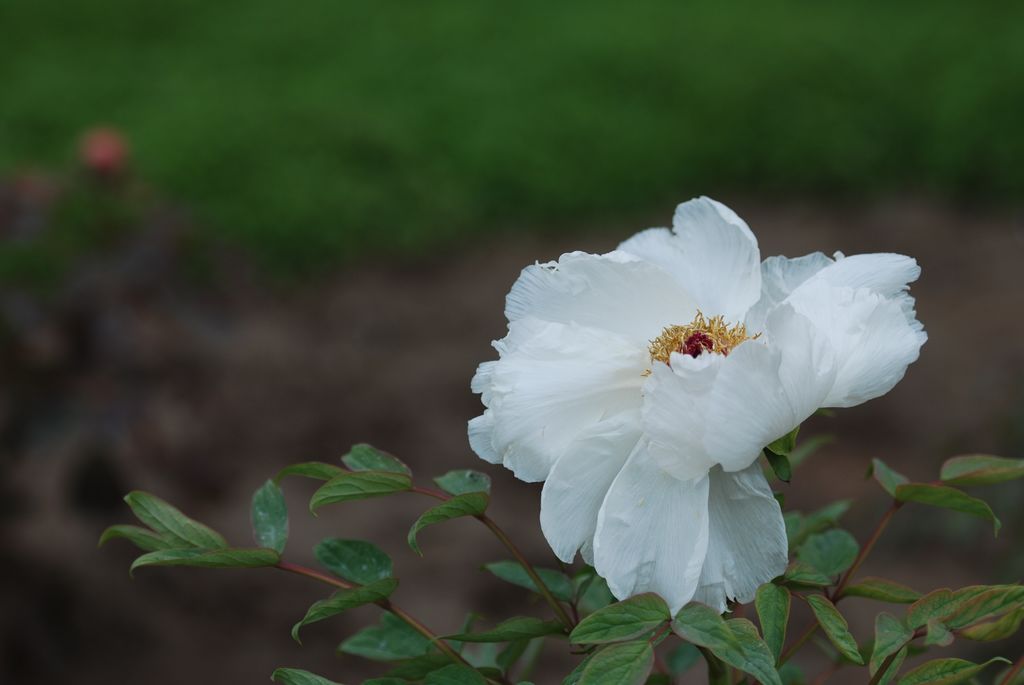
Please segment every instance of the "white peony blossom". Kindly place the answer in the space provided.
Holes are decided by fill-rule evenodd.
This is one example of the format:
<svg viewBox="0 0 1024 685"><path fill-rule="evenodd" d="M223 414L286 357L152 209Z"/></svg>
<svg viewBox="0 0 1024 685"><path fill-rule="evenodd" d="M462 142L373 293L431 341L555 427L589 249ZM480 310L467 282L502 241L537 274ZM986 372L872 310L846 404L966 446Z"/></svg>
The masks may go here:
<svg viewBox="0 0 1024 685"><path fill-rule="evenodd" d="M503 464L526 482L543 481L541 529L558 558L570 563L578 550L606 581L619 599L649 591L663 596L674 611L693 599L724 611L727 599L750 602L758 586L785 571L788 544L781 511L757 461L763 447L790 432L820 407L850 407L887 393L901 378L927 338L907 290L921 272L914 259L896 254L772 257L761 262L756 236L732 210L706 197L679 205L671 229L651 229L637 234L608 254L568 253L555 262L526 267L507 297L508 335L495 343L500 359L481 364L471 384L487 409L468 423L473 451L489 462Z"/></svg>

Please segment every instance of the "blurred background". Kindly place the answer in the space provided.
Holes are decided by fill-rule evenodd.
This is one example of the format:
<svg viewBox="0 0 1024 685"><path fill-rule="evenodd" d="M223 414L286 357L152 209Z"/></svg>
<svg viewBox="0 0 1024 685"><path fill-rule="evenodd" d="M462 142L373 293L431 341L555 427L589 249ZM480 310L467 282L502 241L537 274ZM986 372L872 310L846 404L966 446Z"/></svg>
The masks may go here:
<svg viewBox="0 0 1024 685"><path fill-rule="evenodd" d="M288 6L271 1L4 0L0 5L0 583L0 681L7 683L264 683L275 666L306 667L347 683L382 670L332 648L376 615L368 609L308 629L300 648L287 631L323 589L270 571L144 570L131 582L127 544L95 550L102 528L130 517L120 497L131 488L151 490L245 545L250 494L266 478L295 460L333 460L363 440L400 455L423 479L456 467L484 469L496 480L493 513L539 564L554 564L536 524L540 490L476 459L465 441L465 422L481 410L468 379L504 332L503 297L523 265L571 250L606 251L640 228L669 223L675 203L705 193L734 207L759 236L762 253L895 251L917 256L925 272L913 290L931 339L901 385L881 400L807 423L804 435L834 435L786 488L789 507L809 510L837 497L859 497L846 522L862 539L886 504L863 472L874 456L919 479L933 479L942 460L964 451L1024 456L1024 212L1024 4L1008 2L687 2L438 3L309 1ZM311 483L286 484L293 515L289 556L309 562L314 541L328 535L371 539L393 555L403 584L396 599L440 632L455 631L469 607L491 617L523 612L527 594L498 586L478 566L506 556L482 528L460 520L423 534L424 560L405 549L404 532L426 503L402 498L331 507L315 520L304 513ZM981 522L921 509L905 509L865 570L925 589L1020 580L1024 574L1022 486L1010 484L987 491L1005 526L997 541ZM1017 656L1019 643L946 649L964 657ZM866 638L878 605L850 603L853 630ZM537 683L553 682L569 668L554 652L543 659ZM802 664L813 678L822 661Z"/></svg>

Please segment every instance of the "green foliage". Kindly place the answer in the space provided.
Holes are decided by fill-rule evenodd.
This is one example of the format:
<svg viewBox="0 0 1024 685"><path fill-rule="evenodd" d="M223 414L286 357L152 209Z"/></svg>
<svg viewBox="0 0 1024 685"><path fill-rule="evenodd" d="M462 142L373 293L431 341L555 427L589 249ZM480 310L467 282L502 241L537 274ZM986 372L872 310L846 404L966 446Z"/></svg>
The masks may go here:
<svg viewBox="0 0 1024 685"><path fill-rule="evenodd" d="M408 545L416 552L422 556L422 552L417 542L417 534L425 527L453 519L468 516L480 516L485 512L489 502L489 495L484 492L471 492L455 496L428 510L418 518L411 528L407 536Z"/></svg>
<svg viewBox="0 0 1024 685"><path fill-rule="evenodd" d="M1009 660L997 657L981 664L977 664L957 658L950 658L933 660L916 667L899 680L899 685L952 685L968 681L987 667L994 664L1001 663L1009 664Z"/></svg>
<svg viewBox="0 0 1024 685"><path fill-rule="evenodd" d="M485 564L483 568L499 578L514 585L539 593L539 590L533 580L519 562L508 560ZM571 579L560 571L538 567L534 569L541 580L548 588L556 599L564 601L570 601L575 593Z"/></svg>
<svg viewBox="0 0 1024 685"><path fill-rule="evenodd" d="M895 490L895 498L902 502L915 502L961 512L990 521L993 525L994 532L998 533L1001 524L987 503L982 500L968 495L959 490L947 486L917 483L900 484Z"/></svg>
<svg viewBox="0 0 1024 685"><path fill-rule="evenodd" d="M383 609L379 622L354 633L338 646L338 652L393 664L389 674L364 682L370 685L492 683L524 683L547 637L567 635L585 656L563 682L570 685L621 684L669 685L703 656L712 684L734 683L737 670L765 685L806 685L807 679L789 659L795 649L784 650L793 594L807 602L816 621L845 665L865 666L875 685L966 682L999 659L979 664L956 659L937 659L900 674L905 659L933 647L949 647L959 638L985 642L1010 638L1024 625L1024 585L1013 584L943 588L924 594L888 579L873 577L852 578L851 569L861 554L856 538L836 525L851 503L841 500L808 515L789 511L785 520L793 560L782 577L757 589L754 601L761 630L745 618L724 618L713 608L691 601L673 617L664 599L650 592L615 602L604 579L586 564L571 577L565 572L506 560L484 566L496 577L544 596L532 579L535 573L551 593L546 598L560 620L519 616L500 621L488 630L473 629L477 617L471 613L460 631L441 638L389 600L398 585L391 558L369 541L328 538L313 549L318 562L339 579L281 560L289 532L285 499L275 479L255 491L251 512L256 548L231 548L217 532L150 494L133 492L125 499L146 526L114 525L103 532L99 543L125 538L143 551L130 568L167 565L217 568L276 567L343 588L311 606L291 631L296 642L302 627L370 603ZM279 472L327 480L313 496L312 509L323 504L411 490L432 497L447 497L414 522L407 541L417 551L416 535L426 526L459 517L479 517L505 544L512 544L485 514L490 498L490 479L476 471L452 471L434 480L450 497L413 486L408 468L392 457L363 445L344 458L351 471L312 462ZM895 501L871 537L873 542L903 502L919 502L980 515L982 502L948 485L914 483L875 460L871 471ZM883 612L876 617L874 639L859 648L837 603L850 597L908 605L902 618ZM1012 460L971 456L952 460L943 467L950 483L989 484L1015 477ZM331 682L302 670L280 669L273 675L280 683L314 685ZM677 636L683 642L664 647L658 673L652 673L656 649ZM795 644L802 645L815 631L807 628ZM831 655L833 650L816 640Z"/></svg>
<svg viewBox="0 0 1024 685"><path fill-rule="evenodd" d="M327 599L318 601L309 608L303 618L292 627L291 635L299 643L299 630L305 626L339 614L350 609L367 604L379 602L387 598L397 588L398 580L391 578L387 578L364 586L340 590Z"/></svg>
<svg viewBox="0 0 1024 685"><path fill-rule="evenodd" d="M353 446L349 452L340 459L350 469L354 471L374 471L398 473L411 477L412 473L408 466L395 457L364 443Z"/></svg>
<svg viewBox="0 0 1024 685"><path fill-rule="evenodd" d="M363 629L341 643L338 647L338 651L344 653L378 661L397 661L421 656L431 650L431 641L390 612L385 611L381 615L379 623Z"/></svg>
<svg viewBox="0 0 1024 685"><path fill-rule="evenodd" d="M869 671L873 676L888 658L901 651L905 654L907 643L912 639L914 631L903 622L889 614L884 612L877 615L875 625L875 636L873 649L869 663ZM894 674L897 669L890 667L890 672Z"/></svg>
<svg viewBox="0 0 1024 685"><path fill-rule="evenodd" d="M310 511L315 513L320 507L330 504L382 496L409 490L412 485L410 477L403 473L360 471L344 473L334 477L314 492L309 505Z"/></svg>
<svg viewBox="0 0 1024 685"><path fill-rule="evenodd" d="M306 462L288 466L278 472L274 479L278 483L288 476L300 476L317 480L328 481L335 477L345 473L344 469L334 465L321 462Z"/></svg>
<svg viewBox="0 0 1024 685"><path fill-rule="evenodd" d="M211 550L189 548L187 549L166 549L147 553L137 558L130 567L130 572L134 572L137 568L148 566L176 566L210 568L256 568L276 565L280 559L279 553L270 549L246 549L222 548Z"/></svg>
<svg viewBox="0 0 1024 685"><path fill-rule="evenodd" d="M765 641L777 662L784 644L791 606L791 594L786 588L767 582L758 589L755 599L755 606Z"/></svg>
<svg viewBox="0 0 1024 685"><path fill-rule="evenodd" d="M654 661L654 651L649 641L641 640L639 641L618 643L606 647L595 653L583 669L578 680L578 685L639 685L645 682L652 668Z"/></svg>
<svg viewBox="0 0 1024 685"><path fill-rule="evenodd" d="M339 685L339 684L310 672L298 669L284 668L279 668L274 671L270 679L282 685Z"/></svg>
<svg viewBox="0 0 1024 685"><path fill-rule="evenodd" d="M843 596L849 596L869 598L891 603L908 604L915 602L921 597L920 593L904 585L885 579L873 577L865 577L858 583L847 586L843 592Z"/></svg>
<svg viewBox="0 0 1024 685"><path fill-rule="evenodd" d="M484 677L477 671L471 668L455 664L444 667L427 675L423 685L487 685Z"/></svg>
<svg viewBox="0 0 1024 685"><path fill-rule="evenodd" d="M113 539L126 539L144 551L153 551L171 549L174 543L151 531L134 525L114 525L107 528L102 534L99 541L100 546Z"/></svg>
<svg viewBox="0 0 1024 685"><path fill-rule="evenodd" d="M174 507L157 497L141 491L134 491L125 496L125 501L139 519L166 540L174 542L176 547L191 547L207 549L228 547L227 543L221 535L207 526L187 517Z"/></svg>
<svg viewBox="0 0 1024 685"><path fill-rule="evenodd" d="M850 508L851 500L838 500L810 514L806 515L793 511L784 513L784 517L790 549L794 550L798 547L811 535L828 529L837 526L840 518Z"/></svg>
<svg viewBox="0 0 1024 685"><path fill-rule="evenodd" d="M253 494L251 509L251 518L255 542L261 547L275 550L279 554L283 553L288 536L288 520L287 509L283 493L274 481L269 480Z"/></svg>
<svg viewBox="0 0 1024 685"><path fill-rule="evenodd" d="M855 560L859 550L859 546L853 536L844 530L836 529L812 535L798 549L797 556L800 561L826 576L835 576L847 570Z"/></svg>
<svg viewBox="0 0 1024 685"><path fill-rule="evenodd" d="M463 642L479 642L483 643L496 642L505 642L545 636L564 632L563 626L558 621L546 621L531 617L514 617L503 622L489 630L480 632L465 632L449 636L445 638Z"/></svg>
<svg viewBox="0 0 1024 685"><path fill-rule="evenodd" d="M951 458L942 465L940 472L940 479L948 485L957 486L974 486L995 484L1024 477L1024 459L1010 459L988 455L969 455Z"/></svg>
<svg viewBox="0 0 1024 685"><path fill-rule="evenodd" d="M490 493L491 485L490 477L480 472L466 469L450 471L442 476L434 478L435 483L444 491L453 495L459 495L474 492Z"/></svg>
<svg viewBox="0 0 1024 685"><path fill-rule="evenodd" d="M665 601L655 594L648 593L635 596L599 609L582 620L571 633L569 641L579 644L598 644L626 640L641 636L673 618Z"/></svg>
<svg viewBox="0 0 1024 685"><path fill-rule="evenodd" d="M315 545L314 555L318 562L335 575L346 580L363 585L391 577L393 569L391 558L376 546L367 541L342 539L326 539Z"/></svg>
<svg viewBox="0 0 1024 685"><path fill-rule="evenodd" d="M859 653L856 641L850 633L847 621L830 601L822 595L808 595L806 599L820 625L829 639L843 657L859 665L863 665L864 661Z"/></svg>
<svg viewBox="0 0 1024 685"><path fill-rule="evenodd" d="M713 651L739 647L739 640L719 614L705 605L698 603L690 603L682 608L676 615L672 623L672 630L682 638L696 645L710 649Z"/></svg>
<svg viewBox="0 0 1024 685"><path fill-rule="evenodd" d="M893 470L885 464L882 460L876 458L872 460L868 474L874 478L891 496L896 497L896 489L901 485L908 483L909 481L906 477Z"/></svg>

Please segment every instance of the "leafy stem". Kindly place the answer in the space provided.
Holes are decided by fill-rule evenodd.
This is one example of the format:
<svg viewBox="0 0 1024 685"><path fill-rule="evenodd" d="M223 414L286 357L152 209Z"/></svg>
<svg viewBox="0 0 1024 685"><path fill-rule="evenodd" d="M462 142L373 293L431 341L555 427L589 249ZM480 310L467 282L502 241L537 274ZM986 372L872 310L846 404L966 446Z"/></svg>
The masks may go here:
<svg viewBox="0 0 1024 685"><path fill-rule="evenodd" d="M875 546L894 515L903 506L903 502L893 500L891 505L876 525L868 539L859 551L850 567L841 578L830 598L833 603L837 603L844 597L843 593L858 570ZM816 632L819 624L816 619L783 653L779 661L780 666L788 661Z"/></svg>
<svg viewBox="0 0 1024 685"><path fill-rule="evenodd" d="M422 623L394 604L388 599L383 599L373 602L379 607L393 614L426 638L454 662L460 664L469 666L467 662L445 642ZM353 589L355 585L301 565L280 561L275 567L281 570L304 576L335 587L346 590Z"/></svg>
<svg viewBox="0 0 1024 685"><path fill-rule="evenodd" d="M508 550L523 568L547 603L551 606L559 620L569 632L576 625L561 603L557 600L531 564L503 530L496 522L485 514L473 516L483 523ZM413 486L410 491L444 501L451 499L445 493L435 490L418 486Z"/></svg>

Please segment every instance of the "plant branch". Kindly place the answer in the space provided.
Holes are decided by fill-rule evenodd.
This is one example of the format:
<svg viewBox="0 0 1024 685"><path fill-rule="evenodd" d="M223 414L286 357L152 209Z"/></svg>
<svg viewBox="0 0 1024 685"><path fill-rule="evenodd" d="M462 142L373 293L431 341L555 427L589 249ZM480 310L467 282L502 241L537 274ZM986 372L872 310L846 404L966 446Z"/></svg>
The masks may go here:
<svg viewBox="0 0 1024 685"><path fill-rule="evenodd" d="M535 569L496 522L485 514L473 517L481 521L509 551L520 564L531 579L544 599L552 608L567 631L571 631L576 624L559 601L555 598L550 590L537 573ZM451 499L448 495L439 491L414 485L410 491L444 501Z"/></svg>
<svg viewBox="0 0 1024 685"><path fill-rule="evenodd" d="M534 568L502 529L497 524L494 520L484 514L475 517L487 526L498 539L503 544L522 566L542 595L555 612L558 618L570 633L573 628L574 624L562 605L553 595L550 590L541 579Z"/></svg>
<svg viewBox="0 0 1024 685"><path fill-rule="evenodd" d="M859 569L875 546L895 513L905 504L894 499L891 505L876 525L868 539L859 551L850 567L841 578L834 591L829 598L834 603L838 603L843 597L843 593L855 574ZM785 663L814 635L818 628L818 623L816 619L797 640L780 656L779 666Z"/></svg>
<svg viewBox="0 0 1024 685"><path fill-rule="evenodd" d="M464 665L469 664L441 638L419 621L387 599L382 599L373 603L381 608L392 613L426 638L454 662ZM276 566L278 569L307 577L338 588L348 590L357 586L309 568L281 560Z"/></svg>
<svg viewBox="0 0 1024 685"><path fill-rule="evenodd" d="M864 562L880 538L895 513L903 506L903 502L893 500L892 504L879 521L868 540L861 548L853 563L841 579L832 595L832 601L836 603L841 597L843 592L856 572Z"/></svg>

